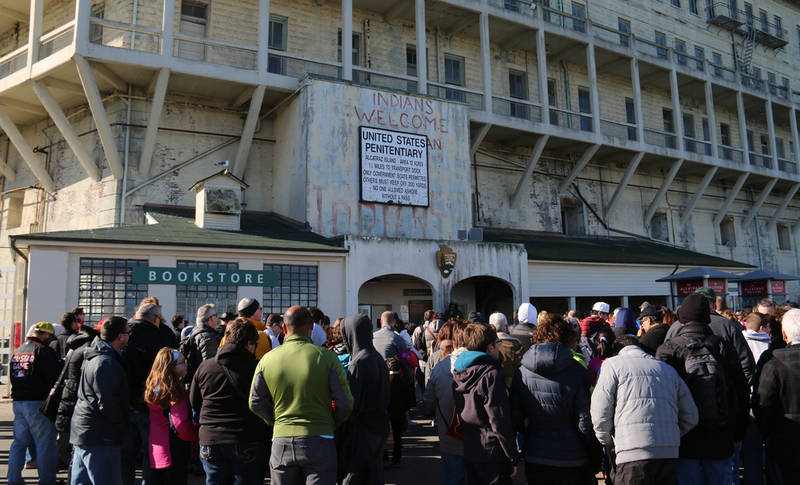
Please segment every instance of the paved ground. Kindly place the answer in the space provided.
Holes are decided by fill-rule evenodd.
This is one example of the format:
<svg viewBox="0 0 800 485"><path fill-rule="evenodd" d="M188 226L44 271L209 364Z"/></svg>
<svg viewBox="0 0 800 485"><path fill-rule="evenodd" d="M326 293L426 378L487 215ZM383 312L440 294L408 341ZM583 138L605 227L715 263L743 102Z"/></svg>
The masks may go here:
<svg viewBox="0 0 800 485"><path fill-rule="evenodd" d="M386 484L397 485L403 484L432 485L440 483L440 474L438 448L438 439L435 435L435 430L429 425L431 421L417 420L412 420L404 442L404 458L400 467L386 469ZM6 484L8 453L12 440L13 430L13 416L11 402L0 402L0 484ZM30 483L36 483L37 470L24 470L23 477ZM189 485L201 485L205 482L202 477L190 475ZM67 473L60 473L58 478L67 480Z"/></svg>

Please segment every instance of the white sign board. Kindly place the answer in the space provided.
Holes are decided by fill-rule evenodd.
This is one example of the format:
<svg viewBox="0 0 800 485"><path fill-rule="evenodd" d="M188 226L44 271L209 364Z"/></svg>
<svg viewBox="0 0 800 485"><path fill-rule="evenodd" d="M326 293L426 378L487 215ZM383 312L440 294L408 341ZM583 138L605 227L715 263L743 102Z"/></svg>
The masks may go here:
<svg viewBox="0 0 800 485"><path fill-rule="evenodd" d="M361 201L425 207L429 207L428 172L428 143L427 136L361 126L359 126L361 182Z"/></svg>

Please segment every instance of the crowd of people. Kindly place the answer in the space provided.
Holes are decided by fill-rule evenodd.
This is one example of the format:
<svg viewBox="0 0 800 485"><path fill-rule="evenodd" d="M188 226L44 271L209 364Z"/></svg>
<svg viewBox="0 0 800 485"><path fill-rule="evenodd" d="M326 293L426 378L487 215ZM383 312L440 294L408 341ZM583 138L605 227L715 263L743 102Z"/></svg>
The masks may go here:
<svg viewBox="0 0 800 485"><path fill-rule="evenodd" d="M448 485L532 484L581 485L596 483L600 473L607 484L800 484L800 328L800 309L790 303L779 306L769 298L739 312L730 312L709 287L686 297L675 312L646 302L634 310L597 302L589 315L549 313L525 302L512 315L469 313L466 319L454 303L443 314L428 310L422 323L409 327L395 312L385 311L375 325L365 314L332 320L319 309L291 306L282 314L265 314L257 299L243 298L234 312L219 313L213 303L198 307L194 325L178 314L167 324L156 297L144 298L130 319L112 315L91 327L80 307L63 315L58 335L52 322L37 322L10 361L15 436L9 452L7 483L20 485L24 466L37 467L40 484L55 484L58 468L67 468L71 484L124 485L134 484L139 470L142 484L186 485L190 473L205 475L205 484L307 484L384 484L384 469L403 463L403 437L415 407L438 432L442 483Z"/></svg>

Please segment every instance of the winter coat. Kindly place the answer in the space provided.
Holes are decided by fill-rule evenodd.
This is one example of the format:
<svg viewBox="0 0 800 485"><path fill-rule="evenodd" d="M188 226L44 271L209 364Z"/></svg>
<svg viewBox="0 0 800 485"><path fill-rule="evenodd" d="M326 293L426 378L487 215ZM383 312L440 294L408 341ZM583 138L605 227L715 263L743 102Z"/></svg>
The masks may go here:
<svg viewBox="0 0 800 485"><path fill-rule="evenodd" d="M95 337L85 350L77 401L71 422L70 443L82 447L102 445L119 445L123 443L129 426L129 398L128 393L129 385L123 361L118 352L99 337Z"/></svg>
<svg viewBox="0 0 800 485"><path fill-rule="evenodd" d="M681 437L697 424L698 412L688 387L672 367L653 357L637 346L630 345L623 348L617 356L605 360L591 399L591 418L597 438L605 446L615 448L617 464L640 460L678 458Z"/></svg>
<svg viewBox="0 0 800 485"><path fill-rule="evenodd" d="M509 334L518 340L522 347L521 351L524 353L532 346L532 336L536 328L536 325L531 323L521 323L511 326Z"/></svg>
<svg viewBox="0 0 800 485"><path fill-rule="evenodd" d="M266 325L260 321L250 318L246 318L258 331L258 335L259 337L255 353L255 357L258 361L273 348L270 337L266 333ZM225 345L226 344L224 336L218 345Z"/></svg>
<svg viewBox="0 0 800 485"><path fill-rule="evenodd" d="M683 380L687 382L685 363L689 351L676 337L683 337L690 342L707 342L713 350L724 371L727 390L728 418L725 422L708 422L701 419L695 428L681 438L680 458L708 460L726 459L732 455L734 448L733 443L742 441L747 425L749 388L735 350L722 338L716 335L708 324L698 323L689 323L681 326L675 338L668 340L657 349L656 357L668 363L676 370ZM701 417L707 404L696 402Z"/></svg>
<svg viewBox="0 0 800 485"><path fill-rule="evenodd" d="M742 333L742 327L739 323L729 320L713 311L711 313L711 322L709 326L714 334L722 338L734 350L749 385L752 385L755 374L755 361L748 345ZM669 328L665 341L667 341L675 336L683 325L676 323Z"/></svg>
<svg viewBox="0 0 800 485"><path fill-rule="evenodd" d="M353 396L353 409L349 418L336 432L337 448L339 452L339 474L343 477L349 473L357 473L370 470L382 454L384 442L389 430L389 371L385 362L373 345L373 327L369 318L365 314L346 318L341 325L341 330L343 341L350 353L351 359L347 371L350 390Z"/></svg>
<svg viewBox="0 0 800 485"><path fill-rule="evenodd" d="M441 452L452 455L463 456L464 452L464 446L455 409L453 390L453 377L451 369L451 356L448 355L435 366L427 383L423 399L424 410L426 415L434 415L438 433Z"/></svg>
<svg viewBox="0 0 800 485"><path fill-rule="evenodd" d="M78 333L71 336L67 341L67 345L70 349L67 359L65 363L66 368L61 398L55 423L56 430L60 433L68 433L70 428L70 423L76 403L81 374L81 368L84 361L85 351L96 335L98 333L89 327L84 326Z"/></svg>
<svg viewBox="0 0 800 485"><path fill-rule="evenodd" d="M506 388L496 360L486 353L473 351L465 351L456 359L453 372L455 409L460 421L464 447L464 459L473 462L483 463L490 462L509 462L514 465L518 460L518 454L512 426L510 408Z"/></svg>
<svg viewBox="0 0 800 485"><path fill-rule="evenodd" d="M597 315L586 318L580 321L580 325L581 335L579 343L580 352L588 359L595 357L597 350L596 345L594 342L594 338L601 328L608 327L608 323Z"/></svg>
<svg viewBox="0 0 800 485"><path fill-rule="evenodd" d="M10 380L12 385L11 396L14 401L40 401L45 400L57 379L62 368L61 364L55 350L44 344L35 337L30 337L13 353L10 363Z"/></svg>
<svg viewBox="0 0 800 485"><path fill-rule="evenodd" d="M671 327L665 324L659 324L652 327L640 337L638 339L640 347L650 355L655 356L658 347L665 341L667 334ZM675 325L680 326L680 323Z"/></svg>
<svg viewBox="0 0 800 485"><path fill-rule="evenodd" d="M189 442L197 440L199 425L192 421L192 413L186 396L181 401L165 409L156 404L148 403L150 423L149 434L149 447L150 467L154 469L161 469L170 468L173 464L173 453L186 453L186 446L176 441ZM176 448L185 448L180 451Z"/></svg>
<svg viewBox="0 0 800 485"><path fill-rule="evenodd" d="M70 349L68 344L68 340L78 333L70 328L64 328L63 332L55 337L50 343L50 347L54 349L61 360L65 359L67 354Z"/></svg>
<svg viewBox="0 0 800 485"><path fill-rule="evenodd" d="M800 450L800 399L800 345L794 343L788 347L771 351L772 357L763 364L753 397L753 409L757 425L767 441L770 455L781 465L796 463Z"/></svg>
<svg viewBox="0 0 800 485"><path fill-rule="evenodd" d="M742 333L752 353L755 362L758 363L760 358L764 351L769 350L771 342L771 337L769 334L746 329Z"/></svg>
<svg viewBox="0 0 800 485"><path fill-rule="evenodd" d="M389 359L389 358L396 357L402 352L408 350L408 346L401 336L395 333L391 326L389 325L383 327L379 330L374 332L373 337L373 343L375 348L385 361Z"/></svg>
<svg viewBox="0 0 800 485"><path fill-rule="evenodd" d="M497 336L499 343L498 348L500 356L500 364L501 372L505 380L506 386L510 387L515 373L520 364L524 353L523 348L517 339L506 333L498 332Z"/></svg>
<svg viewBox="0 0 800 485"><path fill-rule="evenodd" d="M221 340L223 336L222 332L217 329L211 328L205 325L196 325L193 329L188 338L193 339L195 345L203 361L212 358L216 355Z"/></svg>
<svg viewBox="0 0 800 485"><path fill-rule="evenodd" d="M592 442L593 432L591 423L589 390L590 382L589 372L576 361L569 350L557 343L535 344L523 357L520 372L515 377L511 393L512 405L515 427L524 434L524 452L526 462L562 467L584 466L588 459L588 447Z"/></svg>
<svg viewBox="0 0 800 485"><path fill-rule="evenodd" d="M247 397L255 372L257 361L254 355L244 348L238 348L232 344L225 344L220 347L216 356L201 363L192 381L189 397L190 404L199 417L200 428L199 433L199 441L201 445L231 444L240 443L267 443L271 436L271 432L259 417L250 411ZM229 380L222 366L230 372L233 382Z"/></svg>
<svg viewBox="0 0 800 485"><path fill-rule="evenodd" d="M128 344L121 354L128 368L130 406L137 411L146 412L147 408L144 402L144 395L146 379L150 372L157 353L164 347L178 349L178 343L171 328L164 324L157 326L147 321L139 319L129 320L130 331Z"/></svg>

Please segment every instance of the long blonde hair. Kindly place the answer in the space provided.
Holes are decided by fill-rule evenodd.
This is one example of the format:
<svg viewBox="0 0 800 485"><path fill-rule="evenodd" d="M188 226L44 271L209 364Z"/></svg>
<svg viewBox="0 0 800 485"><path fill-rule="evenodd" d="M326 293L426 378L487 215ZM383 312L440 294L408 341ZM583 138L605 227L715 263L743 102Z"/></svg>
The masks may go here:
<svg viewBox="0 0 800 485"><path fill-rule="evenodd" d="M169 348L163 348L157 354L153 364L152 369L146 381L146 386L144 396L145 402L157 405L164 409L168 409L171 405L180 401L186 396L186 391L176 372L176 360L175 355L179 351Z"/></svg>

